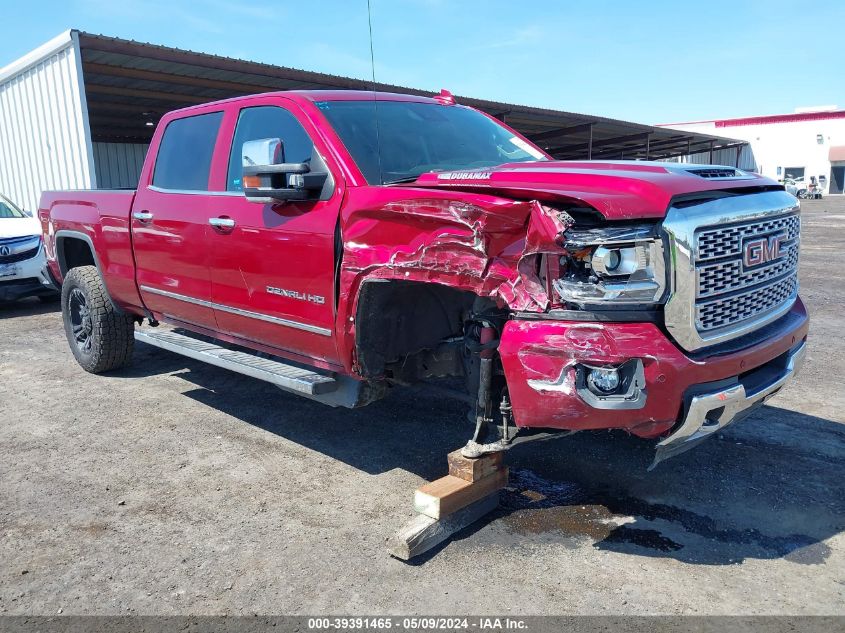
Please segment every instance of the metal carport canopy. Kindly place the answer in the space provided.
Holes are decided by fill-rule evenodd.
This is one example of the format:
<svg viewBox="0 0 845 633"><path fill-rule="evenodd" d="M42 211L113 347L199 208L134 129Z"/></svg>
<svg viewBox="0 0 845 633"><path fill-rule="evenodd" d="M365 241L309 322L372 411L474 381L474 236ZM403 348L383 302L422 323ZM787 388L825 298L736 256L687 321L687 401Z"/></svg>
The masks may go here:
<svg viewBox="0 0 845 633"><path fill-rule="evenodd" d="M301 70L182 50L77 31L81 53L84 84L92 139L100 142L149 143L156 121L168 110L235 96L280 90L309 89L376 89L381 91L428 95L433 92ZM747 145L744 141L697 133L685 132L600 117L457 96L458 101L489 113L510 125L560 159L662 159Z"/></svg>

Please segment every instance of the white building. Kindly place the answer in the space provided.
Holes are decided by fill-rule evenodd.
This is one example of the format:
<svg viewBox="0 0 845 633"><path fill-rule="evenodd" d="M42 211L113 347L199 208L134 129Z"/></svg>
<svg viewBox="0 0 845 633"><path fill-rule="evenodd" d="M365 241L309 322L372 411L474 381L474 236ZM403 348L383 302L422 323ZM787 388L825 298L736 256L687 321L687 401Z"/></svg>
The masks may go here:
<svg viewBox="0 0 845 633"><path fill-rule="evenodd" d="M749 141L758 172L775 179L804 177L806 182L815 177L825 193L838 194L845 193L845 111L834 106L816 108L798 108L795 113L788 114L666 124L660 126L684 131L722 135ZM701 162L692 158L691 162Z"/></svg>

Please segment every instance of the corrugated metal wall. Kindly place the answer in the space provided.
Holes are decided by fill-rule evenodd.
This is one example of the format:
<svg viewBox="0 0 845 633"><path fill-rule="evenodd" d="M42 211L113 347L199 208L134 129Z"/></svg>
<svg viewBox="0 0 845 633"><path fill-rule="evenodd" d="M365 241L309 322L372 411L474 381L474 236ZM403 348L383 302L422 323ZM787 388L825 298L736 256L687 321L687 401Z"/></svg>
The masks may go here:
<svg viewBox="0 0 845 633"><path fill-rule="evenodd" d="M33 53L31 61L24 58L2 70L6 76L0 79L0 190L22 208L36 213L41 192L48 189L91 188L96 185L92 162L92 147L87 120L87 109L81 81L81 70L78 43L73 33L67 32Z"/></svg>
<svg viewBox="0 0 845 633"><path fill-rule="evenodd" d="M105 189L126 188L136 188L149 144L108 143L96 142L93 145L95 170L96 170L98 186Z"/></svg>

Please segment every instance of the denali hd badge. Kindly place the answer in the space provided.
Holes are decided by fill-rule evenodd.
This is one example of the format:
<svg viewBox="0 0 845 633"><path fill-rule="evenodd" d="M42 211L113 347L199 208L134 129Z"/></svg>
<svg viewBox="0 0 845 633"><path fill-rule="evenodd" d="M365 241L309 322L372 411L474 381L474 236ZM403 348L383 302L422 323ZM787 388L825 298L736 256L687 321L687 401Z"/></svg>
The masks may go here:
<svg viewBox="0 0 845 633"><path fill-rule="evenodd" d="M325 297L317 295L302 293L294 290L290 290L269 286L265 287L268 293L277 295L302 301L305 301L313 303L317 305L323 305L325 302Z"/></svg>
<svg viewBox="0 0 845 633"><path fill-rule="evenodd" d="M785 237L784 233L770 236L757 238L746 241L743 246L743 265L745 269L756 267L780 259L784 254L781 250L781 243Z"/></svg>

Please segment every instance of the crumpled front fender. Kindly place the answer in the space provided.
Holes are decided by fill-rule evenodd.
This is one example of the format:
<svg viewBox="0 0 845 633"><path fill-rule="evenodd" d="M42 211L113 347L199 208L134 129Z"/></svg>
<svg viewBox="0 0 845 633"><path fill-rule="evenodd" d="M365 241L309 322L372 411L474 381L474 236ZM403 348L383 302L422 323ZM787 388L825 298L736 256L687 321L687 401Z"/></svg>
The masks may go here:
<svg viewBox="0 0 845 633"><path fill-rule="evenodd" d="M376 278L439 283L489 298L515 311L542 312L549 308L549 297L537 274L536 256L542 252L563 252L558 242L560 234L572 225L572 219L565 213L532 201L511 200L487 195L466 195L458 198L438 192L420 191L421 197L408 197L408 190L396 190L397 199L390 199L389 190L380 192L389 199L379 201L364 198L350 201L345 208L343 222L343 255L341 273L341 292L346 296L355 296L365 278Z"/></svg>

